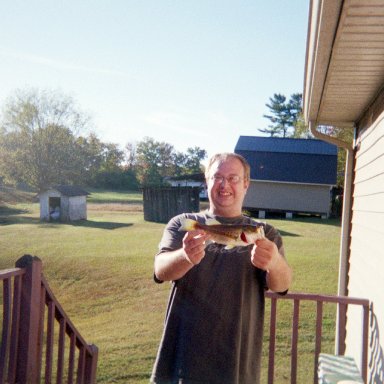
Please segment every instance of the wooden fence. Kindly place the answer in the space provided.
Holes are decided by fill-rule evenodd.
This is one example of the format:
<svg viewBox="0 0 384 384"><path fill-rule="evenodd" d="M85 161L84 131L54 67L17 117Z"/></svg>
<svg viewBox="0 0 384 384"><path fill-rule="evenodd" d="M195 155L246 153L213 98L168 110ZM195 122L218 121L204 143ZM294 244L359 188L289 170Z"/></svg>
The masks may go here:
<svg viewBox="0 0 384 384"><path fill-rule="evenodd" d="M2 320L0 354L0 383L18 383L33 384L42 382L49 383L65 383L92 384L96 382L96 374L98 354L98 348L94 345L87 344L72 323L54 296L42 273L42 263L39 258L25 255L16 262L16 268L0 271L0 279L3 283L2 302Z"/></svg>
<svg viewBox="0 0 384 384"><path fill-rule="evenodd" d="M184 212L197 212L200 210L199 201L199 195L201 188L197 187L145 187L143 190L143 199L144 219L147 221L166 223L173 217Z"/></svg>

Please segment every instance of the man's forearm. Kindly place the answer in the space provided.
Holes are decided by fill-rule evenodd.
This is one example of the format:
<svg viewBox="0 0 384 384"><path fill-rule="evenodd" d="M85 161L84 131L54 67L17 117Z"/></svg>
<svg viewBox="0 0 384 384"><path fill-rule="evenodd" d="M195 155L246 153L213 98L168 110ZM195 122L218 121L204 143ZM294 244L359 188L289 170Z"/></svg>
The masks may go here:
<svg viewBox="0 0 384 384"><path fill-rule="evenodd" d="M155 258L155 265L154 269L156 277L162 281L170 281L177 280L184 276L194 265L185 257L185 253L182 248L177 250L158 254Z"/></svg>
<svg viewBox="0 0 384 384"><path fill-rule="evenodd" d="M291 284L292 278L292 271L285 259L281 255L278 261L272 270L267 271L267 280L268 288L273 291L278 292L284 292L288 290Z"/></svg>

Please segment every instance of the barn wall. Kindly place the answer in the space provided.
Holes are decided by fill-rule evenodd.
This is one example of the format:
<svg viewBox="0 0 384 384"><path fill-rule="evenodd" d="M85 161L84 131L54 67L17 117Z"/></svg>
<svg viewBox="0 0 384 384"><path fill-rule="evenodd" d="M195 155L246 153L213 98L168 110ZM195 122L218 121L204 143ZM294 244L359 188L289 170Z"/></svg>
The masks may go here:
<svg viewBox="0 0 384 384"><path fill-rule="evenodd" d="M297 184L257 181L252 180L244 202L244 207L265 210L280 210L290 212L304 212L324 214L329 214L331 201L330 196L330 192L331 186L323 185Z"/></svg>
<svg viewBox="0 0 384 384"><path fill-rule="evenodd" d="M376 382L384 382L384 357L383 353L384 341L384 297L383 293L384 283L384 250L383 245L384 231L384 114L382 111L372 123L370 115L363 120L358 131L357 146L355 157L355 176L353 197L349 281L348 286L349 296L367 298L373 302L373 312L371 320L370 361L370 374L376 376ZM359 362L361 351L360 333L361 316L359 312L349 309L348 313L347 336L347 352L355 357ZM383 111L383 103L380 110Z"/></svg>
<svg viewBox="0 0 384 384"><path fill-rule="evenodd" d="M166 223L173 217L184 212L197 212L200 210L199 205L199 188L193 187L147 187L143 189L143 197L144 219L147 221L161 222Z"/></svg>

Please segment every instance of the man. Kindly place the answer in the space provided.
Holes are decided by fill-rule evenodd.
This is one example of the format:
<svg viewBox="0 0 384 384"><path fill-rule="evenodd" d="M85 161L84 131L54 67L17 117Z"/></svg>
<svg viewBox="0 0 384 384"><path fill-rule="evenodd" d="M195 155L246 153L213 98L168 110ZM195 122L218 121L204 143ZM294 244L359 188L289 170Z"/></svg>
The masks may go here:
<svg viewBox="0 0 384 384"><path fill-rule="evenodd" d="M232 153L216 154L210 160L206 170L206 178L210 205L208 211L199 213L179 215L170 220L164 232L159 251L155 258L154 274L157 282L172 281L172 288L167 310L164 331L151 378L151 383L162 384L201 384L251 384L259 383L264 314L264 292L266 288L278 292L286 292L291 282L291 270L285 259L281 236L270 224L265 226L265 239L257 240L255 245L226 249L224 245L214 243L208 244L210 235L201 230L180 233L181 219L187 217L204 224L209 219L214 219L223 224L253 224L252 219L242 215L242 206L250 181L250 167L242 156Z"/></svg>

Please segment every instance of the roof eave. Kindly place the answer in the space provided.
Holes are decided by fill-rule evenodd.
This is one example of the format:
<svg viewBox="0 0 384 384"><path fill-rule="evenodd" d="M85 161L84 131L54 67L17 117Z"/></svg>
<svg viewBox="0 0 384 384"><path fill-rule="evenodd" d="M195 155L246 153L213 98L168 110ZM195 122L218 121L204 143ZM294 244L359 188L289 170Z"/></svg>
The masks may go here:
<svg viewBox="0 0 384 384"><path fill-rule="evenodd" d="M306 122L313 121L322 124L327 124L331 125L335 122L321 122L318 118L324 87L331 58L333 46L337 30L342 4L342 0L311 0L310 2L306 54L306 60L304 84L303 110Z"/></svg>

